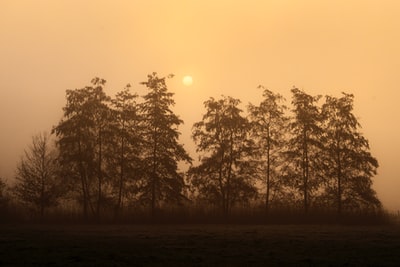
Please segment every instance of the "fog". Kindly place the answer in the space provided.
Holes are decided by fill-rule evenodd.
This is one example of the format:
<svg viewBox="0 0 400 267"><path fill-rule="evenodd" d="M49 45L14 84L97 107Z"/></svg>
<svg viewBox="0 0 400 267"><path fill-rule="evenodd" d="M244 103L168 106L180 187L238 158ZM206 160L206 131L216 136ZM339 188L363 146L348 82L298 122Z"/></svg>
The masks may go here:
<svg viewBox="0 0 400 267"><path fill-rule="evenodd" d="M338 96L342 91L355 94L355 112L363 128L363 134L369 140L372 153L380 163L378 174L374 179L374 187L385 207L390 210L400 210L400 200L397 192L400 187L398 156L400 149L398 118L400 111L398 85L398 73L400 58L400 3L396 1L338 1L332 2L314 1L129 1L4 1L0 2L0 176L12 181L16 163L31 140L32 135L42 131L49 131L61 119L65 98L65 90L84 87L95 75L107 80L106 92L112 96L129 82L141 96L146 91L138 82L144 81L148 73L156 71L162 75L175 74L168 87L175 93L176 112L186 123L181 129L183 142L194 157L194 145L190 138L192 124L200 120L203 112L203 102L211 96L228 95L242 99L243 107L250 101L257 104L261 95L258 85L262 84L271 90L282 94L290 101L290 90L294 85L311 94L326 94ZM185 87L181 81L184 74L193 76L193 86Z"/></svg>

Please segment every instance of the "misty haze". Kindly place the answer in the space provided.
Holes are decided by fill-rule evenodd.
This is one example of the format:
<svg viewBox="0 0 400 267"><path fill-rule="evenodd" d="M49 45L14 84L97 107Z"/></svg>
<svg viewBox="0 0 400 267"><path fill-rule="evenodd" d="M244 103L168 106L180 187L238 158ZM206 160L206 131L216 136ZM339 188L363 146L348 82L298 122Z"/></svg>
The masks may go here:
<svg viewBox="0 0 400 267"><path fill-rule="evenodd" d="M114 3L103 1L72 2L68 1L5 1L0 4L0 74L0 133L0 266L35 266L175 266L312 265L395 266L400 263L400 206L397 156L400 146L396 116L399 112L397 83L400 39L400 4L392 1L352 1L331 3L309 0L297 3L292 1L200 1L157 1Z"/></svg>

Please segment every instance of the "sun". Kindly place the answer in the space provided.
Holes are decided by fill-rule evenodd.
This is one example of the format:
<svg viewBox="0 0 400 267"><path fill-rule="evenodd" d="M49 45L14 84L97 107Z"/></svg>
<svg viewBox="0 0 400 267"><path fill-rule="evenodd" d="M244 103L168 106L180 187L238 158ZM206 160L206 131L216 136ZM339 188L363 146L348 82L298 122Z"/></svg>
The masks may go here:
<svg viewBox="0 0 400 267"><path fill-rule="evenodd" d="M189 86L193 84L193 78L191 76L187 75L188 76L184 76L182 81L185 86Z"/></svg>

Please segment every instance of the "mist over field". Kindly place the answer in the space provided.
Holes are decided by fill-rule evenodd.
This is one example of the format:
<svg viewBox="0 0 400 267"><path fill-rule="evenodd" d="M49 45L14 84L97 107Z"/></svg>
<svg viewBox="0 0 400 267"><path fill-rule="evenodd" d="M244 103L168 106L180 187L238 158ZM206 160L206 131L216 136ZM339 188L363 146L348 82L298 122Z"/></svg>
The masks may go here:
<svg viewBox="0 0 400 267"><path fill-rule="evenodd" d="M0 7L0 266L191 266L293 266L398 266L400 262L400 213L398 152L400 148L398 73L400 58L400 2L354 0L329 2L313 0L221 1L152 0L148 1L22 1L2 0Z"/></svg>
<svg viewBox="0 0 400 267"><path fill-rule="evenodd" d="M65 102L65 90L84 87L96 76L107 80L106 93L113 96L128 83L142 96L147 92L138 83L145 80L146 75L154 71L163 76L173 73L176 77L169 82L169 89L175 93L175 111L185 123L180 126L180 140L193 158L197 158L194 143L190 136L193 123L202 119L203 103L210 97L231 96L242 100L242 109L249 102L260 103L260 84L290 100L290 90L294 85L312 95L325 95L340 96L341 92L353 93L355 97L354 113L362 124L362 133L369 140L372 154L379 160L380 166L372 184L386 209L396 213L400 206L397 190L399 186L397 157L399 129L394 121L398 110L397 65L400 60L399 47L399 4L395 1L351 1L328 3L310 0L300 2L286 1L249 2L213 1L191 2L175 0L166 2L162 1L111 3L107 1L86 2L64 1L2 1L0 13L1 55L0 70L0 120L2 127L0 138L0 176L13 184L17 163L25 148L30 144L32 136L44 131L50 132L52 126L59 122ZM182 84L182 77L193 76L193 84L189 87Z"/></svg>

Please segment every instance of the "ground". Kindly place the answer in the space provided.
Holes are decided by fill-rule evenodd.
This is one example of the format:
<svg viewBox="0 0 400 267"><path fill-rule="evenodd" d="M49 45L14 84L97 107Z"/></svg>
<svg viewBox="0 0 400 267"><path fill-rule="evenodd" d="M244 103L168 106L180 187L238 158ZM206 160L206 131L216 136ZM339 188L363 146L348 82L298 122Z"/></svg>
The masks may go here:
<svg viewBox="0 0 400 267"><path fill-rule="evenodd" d="M400 266L400 226L351 226L327 225L131 225L0 225L0 266L289 266Z"/></svg>

